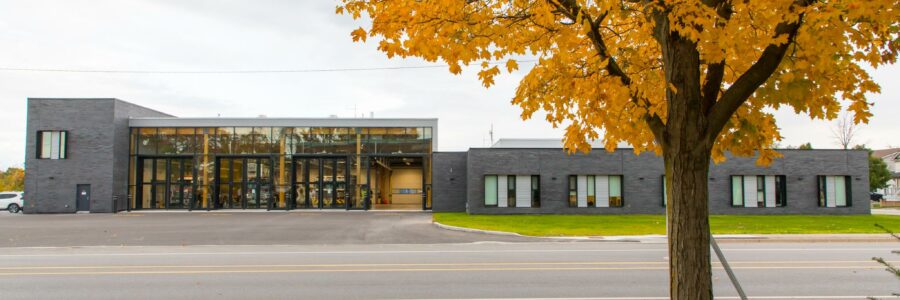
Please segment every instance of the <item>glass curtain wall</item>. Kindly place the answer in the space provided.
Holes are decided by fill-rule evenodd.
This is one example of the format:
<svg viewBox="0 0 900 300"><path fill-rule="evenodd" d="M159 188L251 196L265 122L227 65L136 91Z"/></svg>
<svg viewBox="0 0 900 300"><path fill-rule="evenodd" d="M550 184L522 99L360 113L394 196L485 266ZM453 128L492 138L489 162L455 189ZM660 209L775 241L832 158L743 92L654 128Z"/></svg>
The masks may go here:
<svg viewBox="0 0 900 300"><path fill-rule="evenodd" d="M224 208L290 209L311 208L369 209L365 200L371 193L367 174L370 164L378 157L401 156L422 157L423 161L425 193L423 197L423 208L430 209L431 162L433 129L429 127L394 127L386 128L330 127L167 127L163 128L131 128L130 138L129 209L189 209L202 210ZM248 197L255 199L248 206L240 200ZM250 190L257 194L248 196Z"/></svg>

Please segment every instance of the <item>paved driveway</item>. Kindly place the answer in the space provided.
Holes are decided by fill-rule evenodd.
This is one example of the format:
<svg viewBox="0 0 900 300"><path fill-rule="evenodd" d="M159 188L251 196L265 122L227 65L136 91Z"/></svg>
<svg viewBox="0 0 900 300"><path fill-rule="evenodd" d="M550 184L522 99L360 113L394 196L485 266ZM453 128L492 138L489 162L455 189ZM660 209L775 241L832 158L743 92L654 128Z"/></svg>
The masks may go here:
<svg viewBox="0 0 900 300"><path fill-rule="evenodd" d="M354 244L409 244L464 243L482 241L496 241L511 242L536 240L528 238L509 236L500 236L443 230L431 224L431 214L426 212L357 212L349 211L317 212L164 212L105 214L75 214L31 215L0 213L0 247L75 246L122 245L126 246L147 245L279 245Z"/></svg>

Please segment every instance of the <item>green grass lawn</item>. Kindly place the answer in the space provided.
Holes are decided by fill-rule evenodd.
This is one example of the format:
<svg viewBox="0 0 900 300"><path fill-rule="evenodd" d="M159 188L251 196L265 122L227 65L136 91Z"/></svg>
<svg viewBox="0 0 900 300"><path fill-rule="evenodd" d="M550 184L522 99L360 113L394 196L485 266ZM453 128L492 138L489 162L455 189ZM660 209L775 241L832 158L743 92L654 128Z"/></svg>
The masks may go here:
<svg viewBox="0 0 900 300"><path fill-rule="evenodd" d="M596 236L665 234L665 218L660 215L469 215L465 213L433 213L434 221L447 225L487 230L512 232L533 236ZM900 232L900 216L876 215L850 216L817 216L795 215L773 216L721 215L710 216L712 231L716 234L801 234L824 233L884 233L873 225L877 223L895 232Z"/></svg>

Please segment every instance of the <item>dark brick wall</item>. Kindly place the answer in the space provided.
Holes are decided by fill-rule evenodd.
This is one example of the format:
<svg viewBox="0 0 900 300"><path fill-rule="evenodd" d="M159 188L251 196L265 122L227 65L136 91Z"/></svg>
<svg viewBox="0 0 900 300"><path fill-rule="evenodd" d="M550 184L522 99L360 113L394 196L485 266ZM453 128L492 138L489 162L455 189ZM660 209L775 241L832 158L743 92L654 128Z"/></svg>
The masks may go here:
<svg viewBox="0 0 900 300"><path fill-rule="evenodd" d="M432 156L433 160L432 169L432 200L434 212L466 212L466 162L467 152L435 152Z"/></svg>
<svg viewBox="0 0 900 300"><path fill-rule="evenodd" d="M76 184L91 184L90 212L113 212L113 195L120 197L127 195L128 159L128 116L156 117L168 115L115 99L62 99L28 98L26 144L26 178L25 183L26 205L25 213L70 213L76 210ZM37 139L37 132L43 130L68 130L67 146L68 154L66 159L58 160L37 159L36 147Z"/></svg>
<svg viewBox="0 0 900 300"><path fill-rule="evenodd" d="M467 212L475 214L516 214L539 213L570 214L661 214L665 212L662 203L662 176L664 172L662 159L651 153L637 155L630 149L621 149L612 153L601 150L593 151L589 154L566 154L562 149L469 149L467 160ZM719 165L711 165L709 188L711 212L717 214L868 214L868 161L866 151L816 150L780 150L784 156L768 167L757 166L754 158L731 158ZM541 208L506 208L484 207L484 174L515 175L537 174L541 176ZM787 206L775 208L737 208L730 205L730 175L787 175ZM567 181L569 175L590 175L623 175L623 186L624 206L616 208L568 208L567 197ZM844 208L819 208L818 204L816 175L850 175L852 183L852 206Z"/></svg>

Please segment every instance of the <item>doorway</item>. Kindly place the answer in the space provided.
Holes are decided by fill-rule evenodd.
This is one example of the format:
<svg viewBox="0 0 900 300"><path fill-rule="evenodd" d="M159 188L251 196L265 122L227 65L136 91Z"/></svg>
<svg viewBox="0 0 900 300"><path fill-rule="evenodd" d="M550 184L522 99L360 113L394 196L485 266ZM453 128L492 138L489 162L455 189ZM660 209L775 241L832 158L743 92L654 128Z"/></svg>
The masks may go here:
<svg viewBox="0 0 900 300"><path fill-rule="evenodd" d="M192 157L143 157L138 160L137 180L140 184L140 191L136 196L135 209L187 209L199 203L194 203L194 192L195 164Z"/></svg>
<svg viewBox="0 0 900 300"><path fill-rule="evenodd" d="M371 209L378 210L423 210L426 206L425 174L424 161L423 157L404 157L387 156L383 157L369 157L365 184L370 189L366 196Z"/></svg>
<svg viewBox="0 0 900 300"><path fill-rule="evenodd" d="M89 184L77 184L76 187L76 211L90 211L91 188Z"/></svg>
<svg viewBox="0 0 900 300"><path fill-rule="evenodd" d="M347 189L348 159L344 157L295 157L293 161L293 188L294 200L291 208L347 209L350 194Z"/></svg>
<svg viewBox="0 0 900 300"><path fill-rule="evenodd" d="M216 175L217 181L215 209L269 209L272 201L273 191L273 166L271 157L221 157L216 159Z"/></svg>

